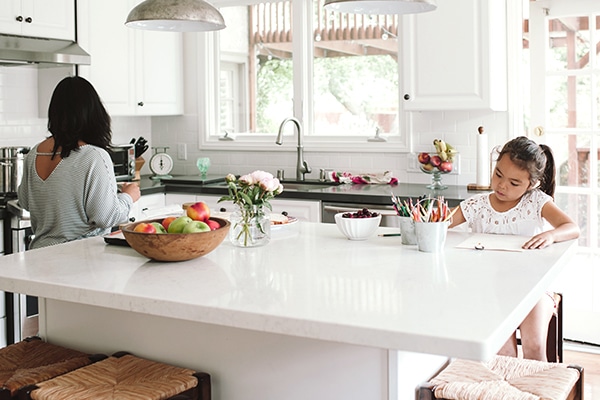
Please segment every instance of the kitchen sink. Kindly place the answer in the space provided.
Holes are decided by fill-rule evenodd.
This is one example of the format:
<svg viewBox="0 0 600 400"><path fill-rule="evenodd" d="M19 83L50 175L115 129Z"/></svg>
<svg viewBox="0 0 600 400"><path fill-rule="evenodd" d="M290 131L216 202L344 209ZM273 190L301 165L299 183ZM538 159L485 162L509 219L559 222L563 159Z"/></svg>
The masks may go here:
<svg viewBox="0 0 600 400"><path fill-rule="evenodd" d="M331 181L309 180L301 181L293 180L282 180L281 182L285 190L311 190L328 188L334 186L338 186L340 183Z"/></svg>

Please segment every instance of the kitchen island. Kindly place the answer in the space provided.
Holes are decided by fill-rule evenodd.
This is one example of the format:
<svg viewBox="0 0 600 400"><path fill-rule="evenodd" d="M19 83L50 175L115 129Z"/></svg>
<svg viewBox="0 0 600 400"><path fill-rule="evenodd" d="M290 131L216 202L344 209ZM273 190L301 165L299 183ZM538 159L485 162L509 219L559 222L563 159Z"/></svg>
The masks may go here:
<svg viewBox="0 0 600 400"><path fill-rule="evenodd" d="M258 399L262 400L339 399L411 399L416 384L440 368L448 356L484 360L492 357L557 276L575 250L576 241L556 244L544 250L517 252L480 251L456 248L469 234L450 231L445 249L440 255L418 252L415 246L401 246L400 237L376 237L360 242L346 240L333 224L296 223L274 229L272 242L263 247L247 249L234 248L227 239L214 251L203 257L182 263L154 263L126 247L106 245L101 238L92 238L0 258L0 289L40 297L40 335L51 342L90 352L130 351L137 355L212 373L214 400ZM391 228L380 228L379 233L397 231Z"/></svg>

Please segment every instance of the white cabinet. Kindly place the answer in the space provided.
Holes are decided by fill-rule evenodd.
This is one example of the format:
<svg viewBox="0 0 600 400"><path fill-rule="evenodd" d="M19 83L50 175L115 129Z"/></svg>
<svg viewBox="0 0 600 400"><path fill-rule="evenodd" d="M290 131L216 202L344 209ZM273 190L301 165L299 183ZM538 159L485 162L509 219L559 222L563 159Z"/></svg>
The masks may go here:
<svg viewBox="0 0 600 400"><path fill-rule="evenodd" d="M75 40L75 0L2 0L0 3L0 33L70 40Z"/></svg>
<svg viewBox="0 0 600 400"><path fill-rule="evenodd" d="M314 200L303 200L281 199L276 198L270 201L273 209L273 213L286 213L286 215L298 218L300 220L312 222L321 222L321 205L320 201ZM218 199L223 197L219 195L199 194L195 196L190 194L178 194L168 193L166 196L166 205L181 204L188 202L203 201L209 206L211 213L224 212L231 212L235 209L233 203L229 201L218 203Z"/></svg>
<svg viewBox="0 0 600 400"><path fill-rule="evenodd" d="M437 11L403 17L402 41L404 96L404 109L408 111L437 110L486 110L505 111L507 107L507 64L506 9L506 0L455 0L453 1L439 1Z"/></svg>
<svg viewBox="0 0 600 400"><path fill-rule="evenodd" d="M89 80L94 85L109 113L113 116L137 116L174 115L183 114L183 53L182 34L175 32L157 32L128 28L124 25L125 19L131 9L140 1L122 0L86 1L80 0L78 4L78 43L91 54L91 66L80 66L80 75Z"/></svg>
<svg viewBox="0 0 600 400"><path fill-rule="evenodd" d="M135 220L137 221L147 219L151 217L147 211L162 209L165 207L165 194L161 193L156 193L158 194L153 194L141 196L139 200L132 205L129 216L130 220Z"/></svg>

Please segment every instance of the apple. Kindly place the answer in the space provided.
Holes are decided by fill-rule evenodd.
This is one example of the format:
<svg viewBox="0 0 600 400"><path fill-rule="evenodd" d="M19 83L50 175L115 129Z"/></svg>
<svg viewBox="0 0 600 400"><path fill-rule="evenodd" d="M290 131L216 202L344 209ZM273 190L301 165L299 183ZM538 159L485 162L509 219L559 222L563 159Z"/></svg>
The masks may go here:
<svg viewBox="0 0 600 400"><path fill-rule="evenodd" d="M187 233L206 232L211 230L211 229L209 225L202 221L191 221L184 226L182 233Z"/></svg>
<svg viewBox="0 0 600 400"><path fill-rule="evenodd" d="M168 233L182 233L182 232L184 228L188 223L193 221L190 217L186 216L180 216L170 223L168 229L167 228Z"/></svg>
<svg viewBox="0 0 600 400"><path fill-rule="evenodd" d="M168 230L169 225L176 219L178 218L174 216L170 216L163 219L161 223L165 230Z"/></svg>
<svg viewBox="0 0 600 400"><path fill-rule="evenodd" d="M212 229L210 230L215 230L220 228L220 224L216 221L211 219L209 219L204 222Z"/></svg>
<svg viewBox="0 0 600 400"><path fill-rule="evenodd" d="M439 170L443 172L451 172L453 168L453 166L452 162L446 161L445 161L441 163L439 167Z"/></svg>
<svg viewBox="0 0 600 400"><path fill-rule="evenodd" d="M143 222L138 224L134 227L134 231L136 232L147 233L156 233L156 227L150 223L145 223Z"/></svg>
<svg viewBox="0 0 600 400"><path fill-rule="evenodd" d="M431 157L430 162L434 167L439 167L442 162L441 158L439 156L435 155Z"/></svg>
<svg viewBox="0 0 600 400"><path fill-rule="evenodd" d="M428 164L430 160L430 156L429 154L425 152L422 152L418 154L418 161L422 164Z"/></svg>
<svg viewBox="0 0 600 400"><path fill-rule="evenodd" d="M168 232L160 222L152 222L151 225L152 225L155 227L156 231L156 233L161 234L165 234Z"/></svg>
<svg viewBox="0 0 600 400"><path fill-rule="evenodd" d="M186 210L187 216L196 221L205 221L209 219L210 215L210 209L206 203L200 201L190 205Z"/></svg>

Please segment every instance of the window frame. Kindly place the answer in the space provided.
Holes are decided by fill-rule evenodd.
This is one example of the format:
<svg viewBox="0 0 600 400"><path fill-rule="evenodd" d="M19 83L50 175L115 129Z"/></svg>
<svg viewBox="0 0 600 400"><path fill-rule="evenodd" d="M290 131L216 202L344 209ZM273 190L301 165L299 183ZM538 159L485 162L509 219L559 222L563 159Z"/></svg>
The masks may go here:
<svg viewBox="0 0 600 400"><path fill-rule="evenodd" d="M233 133L227 135L235 140L224 140L225 132L220 132L219 97L220 68L221 56L219 42L219 32L199 33L197 46L198 88L199 148L215 150L273 150L278 149L295 150L297 145L291 129L286 129L282 146L275 147L276 132L271 134ZM294 33L292 41L294 74L293 81L293 116L302 121L304 132L311 132L313 127L313 111L309 108L313 103L313 45L312 0L290 0L292 4L292 23L294 27ZM398 114L400 125L398 136L383 136L387 141L369 141L375 134L374 132L359 136L349 136L303 135L305 151L409 152L411 147L410 141L412 124L410 113L404 113L402 99L398 105ZM243 6L258 2L250 0L221 0L213 3L216 7ZM398 59L399 99L403 91L402 70L403 62L401 40L398 40ZM399 22L399 32L402 28L403 17Z"/></svg>

